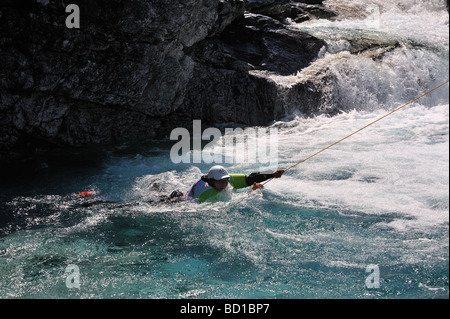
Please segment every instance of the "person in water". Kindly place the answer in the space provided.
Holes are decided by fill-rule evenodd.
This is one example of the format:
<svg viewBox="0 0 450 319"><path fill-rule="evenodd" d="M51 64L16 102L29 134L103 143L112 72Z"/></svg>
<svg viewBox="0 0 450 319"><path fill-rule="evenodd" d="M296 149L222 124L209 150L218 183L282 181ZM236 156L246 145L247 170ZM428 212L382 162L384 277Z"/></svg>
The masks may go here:
<svg viewBox="0 0 450 319"><path fill-rule="evenodd" d="M227 170L221 166L213 166L207 174L201 177L198 181L193 184L186 194L184 194L178 190L174 191L168 196L166 195L160 196L159 200L151 200L146 203L172 203L184 200L198 200L199 203L202 203L224 191L231 185L235 189L240 189L252 186L252 189L262 189L263 187L262 182L274 178L280 178L285 172L285 170L276 170L275 172L266 174L262 173L253 173L248 176L244 174L228 174ZM81 206L88 207L99 204L107 204L112 202L101 200L97 200L95 201L83 202ZM82 192L77 196L84 197L90 197L95 195L94 192L88 191L90 192Z"/></svg>
<svg viewBox="0 0 450 319"><path fill-rule="evenodd" d="M249 175L241 174L229 174L225 168L221 166L214 166L209 170L208 174L203 176L195 183L192 186L185 195L184 195L178 191L173 192L170 196L171 200L178 198L182 200L197 199L199 203L201 203L213 198L213 197L227 189L229 184L235 189L247 188L246 187L252 186L252 189L262 189L263 187L262 182L274 178L279 178L284 174L285 170L278 170L273 173L266 174L258 173L253 173Z"/></svg>

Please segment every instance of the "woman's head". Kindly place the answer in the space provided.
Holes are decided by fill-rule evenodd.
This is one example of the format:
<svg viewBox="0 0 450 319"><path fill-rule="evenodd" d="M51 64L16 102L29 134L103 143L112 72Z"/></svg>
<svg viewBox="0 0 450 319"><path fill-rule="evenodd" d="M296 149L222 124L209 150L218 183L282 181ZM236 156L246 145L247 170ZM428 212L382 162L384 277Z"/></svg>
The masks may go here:
<svg viewBox="0 0 450 319"><path fill-rule="evenodd" d="M211 181L211 185L218 191L222 191L227 188L230 177L227 171L224 167L218 165L213 167L209 170L209 171L207 175L207 179Z"/></svg>

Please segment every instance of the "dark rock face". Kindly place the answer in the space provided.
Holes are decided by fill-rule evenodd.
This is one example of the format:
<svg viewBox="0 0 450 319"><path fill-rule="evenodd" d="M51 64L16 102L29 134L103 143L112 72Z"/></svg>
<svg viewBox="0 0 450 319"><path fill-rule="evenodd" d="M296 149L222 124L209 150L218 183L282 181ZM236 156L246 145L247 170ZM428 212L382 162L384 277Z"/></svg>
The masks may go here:
<svg viewBox="0 0 450 319"><path fill-rule="evenodd" d="M282 110L285 106L282 97L284 91L271 79L271 75L278 75L285 76L294 74L310 64L317 56L324 43L304 33L282 24L276 20L263 15L253 14L247 14L222 32L220 36L207 39L192 48L189 53L196 62L193 79L189 83L185 104L197 117L206 119L213 122L234 122L252 125L265 125L283 115Z"/></svg>
<svg viewBox="0 0 450 319"><path fill-rule="evenodd" d="M294 4L284 1L196 0L171 0L163 1L141 0L124 1L114 0L73 0L80 8L80 29L66 28L66 3L61 0L3 0L0 7L0 134L0 160L22 159L35 153L37 148L45 148L55 145L87 145L167 135L177 126L188 127L194 118L209 122L233 121L250 125L264 125L282 115L284 106L279 87L264 73L284 75L294 74L309 64L317 55L324 43L297 30L293 30L279 22L292 12ZM272 18L259 14L244 14L245 10L271 13Z"/></svg>

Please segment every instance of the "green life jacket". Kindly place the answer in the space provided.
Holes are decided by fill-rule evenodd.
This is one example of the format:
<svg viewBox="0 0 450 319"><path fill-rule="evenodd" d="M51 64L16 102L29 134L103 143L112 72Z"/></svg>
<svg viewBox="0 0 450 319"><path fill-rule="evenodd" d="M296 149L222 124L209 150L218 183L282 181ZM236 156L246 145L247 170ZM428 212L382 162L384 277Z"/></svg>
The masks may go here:
<svg viewBox="0 0 450 319"><path fill-rule="evenodd" d="M229 182L231 186L235 189L239 189L247 187L246 176L245 174L229 174L230 178ZM216 197L219 193L218 191L211 186L207 185L204 186L206 186L204 191L200 194L199 199L199 203L202 203L208 200L214 201L214 197Z"/></svg>

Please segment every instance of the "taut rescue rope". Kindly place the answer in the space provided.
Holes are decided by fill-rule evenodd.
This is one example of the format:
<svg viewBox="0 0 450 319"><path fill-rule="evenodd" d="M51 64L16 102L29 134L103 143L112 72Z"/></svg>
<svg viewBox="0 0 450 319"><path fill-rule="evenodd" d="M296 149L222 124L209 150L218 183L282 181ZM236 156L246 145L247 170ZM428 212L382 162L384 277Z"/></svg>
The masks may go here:
<svg viewBox="0 0 450 319"><path fill-rule="evenodd" d="M445 85L449 83L449 81L446 81L446 82L440 85L409 102L378 119L365 126L349 135L332 144L321 150L291 166L284 171L286 171L290 170L299 165L314 157L336 145L367 128L382 120L396 112L397 112L409 105L422 98ZM264 185L271 181L273 178L268 180L264 183L261 185Z"/></svg>

